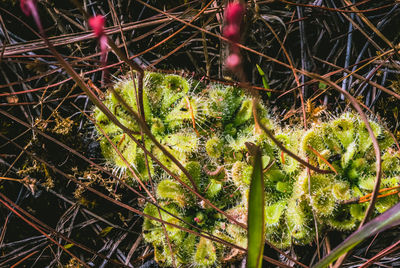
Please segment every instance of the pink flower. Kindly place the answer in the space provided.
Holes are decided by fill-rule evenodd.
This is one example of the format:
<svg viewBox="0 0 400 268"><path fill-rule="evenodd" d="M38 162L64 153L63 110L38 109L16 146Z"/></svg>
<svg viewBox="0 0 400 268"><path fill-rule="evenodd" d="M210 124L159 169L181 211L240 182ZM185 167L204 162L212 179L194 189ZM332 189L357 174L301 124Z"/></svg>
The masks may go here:
<svg viewBox="0 0 400 268"><path fill-rule="evenodd" d="M89 18L89 25L92 29L97 38L99 38L103 35L105 35L104 28L105 23L105 19L103 16L99 15Z"/></svg>
<svg viewBox="0 0 400 268"><path fill-rule="evenodd" d="M30 16L32 14L32 10L36 9L36 1L34 0L21 0L20 3L20 5L21 9L26 16Z"/></svg>
<svg viewBox="0 0 400 268"><path fill-rule="evenodd" d="M101 61L103 65L106 63L106 57L107 53L108 41L107 34L106 36L104 29L105 23L105 19L102 15L99 15L89 18L89 25L92 29L94 33L99 40L100 47L101 51Z"/></svg>
<svg viewBox="0 0 400 268"><path fill-rule="evenodd" d="M40 19L39 14L37 9L36 0L20 0L20 5L21 9L26 16L32 16L40 32L43 36L45 35Z"/></svg>
<svg viewBox="0 0 400 268"><path fill-rule="evenodd" d="M239 26L240 26L245 10L244 5L239 2L235 2L237 1L233 2L230 2L227 6L225 12L225 20L227 24L235 24Z"/></svg>
<svg viewBox="0 0 400 268"><path fill-rule="evenodd" d="M240 30L239 26L238 26L234 24L229 24L225 26L223 32L224 37L225 37L231 41L238 42L240 39Z"/></svg>
<svg viewBox="0 0 400 268"><path fill-rule="evenodd" d="M241 63L241 59L239 54L235 53L233 53L228 56L226 60L226 67L232 70L237 70Z"/></svg>
<svg viewBox="0 0 400 268"><path fill-rule="evenodd" d="M95 35L99 40L99 43L101 52L100 61L102 66L105 66L107 61L108 38L106 34L104 29L105 27L105 17L104 17L100 15L96 15L98 16L91 17L88 22L90 27L91 27ZM102 72L102 82L104 78L104 77L108 76L107 74L107 70L106 70Z"/></svg>

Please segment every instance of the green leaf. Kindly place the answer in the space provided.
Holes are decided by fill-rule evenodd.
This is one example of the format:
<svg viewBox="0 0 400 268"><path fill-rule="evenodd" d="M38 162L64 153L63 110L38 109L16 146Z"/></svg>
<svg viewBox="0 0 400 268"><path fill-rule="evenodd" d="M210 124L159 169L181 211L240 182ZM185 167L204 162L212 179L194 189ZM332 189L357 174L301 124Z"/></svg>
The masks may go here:
<svg viewBox="0 0 400 268"><path fill-rule="evenodd" d="M256 66L260 75L262 78L263 85L265 89L270 89L268 81L264 71L261 68L257 63ZM268 97L272 96L271 95L271 92L267 92Z"/></svg>
<svg viewBox="0 0 400 268"><path fill-rule="evenodd" d="M343 254L347 252L353 248L358 244L368 237L400 224L400 202L384 213L374 219L352 234L329 254L312 268L324 268L337 259Z"/></svg>
<svg viewBox="0 0 400 268"><path fill-rule="evenodd" d="M253 171L250 186L248 216L248 247L247 268L258 268L262 267L262 261L264 246L264 187L262 157L260 148L255 144L247 142L246 145L251 156L253 156L254 162Z"/></svg>
<svg viewBox="0 0 400 268"><path fill-rule="evenodd" d="M74 244L67 244L63 247L66 249L68 249L74 246Z"/></svg>
<svg viewBox="0 0 400 268"><path fill-rule="evenodd" d="M327 84L323 83L324 82L319 82L319 86L318 84L319 89L324 90L327 88Z"/></svg>
<svg viewBox="0 0 400 268"><path fill-rule="evenodd" d="M104 237L115 227L109 226L103 229L102 230L99 234L100 236Z"/></svg>

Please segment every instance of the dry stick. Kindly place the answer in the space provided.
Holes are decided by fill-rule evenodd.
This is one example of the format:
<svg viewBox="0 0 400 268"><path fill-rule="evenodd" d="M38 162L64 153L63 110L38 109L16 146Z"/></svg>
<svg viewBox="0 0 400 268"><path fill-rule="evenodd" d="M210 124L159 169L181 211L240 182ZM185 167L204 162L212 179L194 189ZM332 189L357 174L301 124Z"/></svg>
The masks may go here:
<svg viewBox="0 0 400 268"><path fill-rule="evenodd" d="M377 200L379 198L381 198L392 195L397 194L400 192L398 191L394 191L396 192L391 192L383 194L377 196ZM362 199L364 200L359 200L359 203L363 203L371 201L371 199Z"/></svg>
<svg viewBox="0 0 400 268"><path fill-rule="evenodd" d="M397 241L397 242L390 246L386 248L364 263L360 266L358 267L361 268L366 268L378 261L385 256L400 249L400 240Z"/></svg>
<svg viewBox="0 0 400 268"><path fill-rule="evenodd" d="M271 26L266 20L262 18L262 20L264 23L273 34L275 38L278 42L283 52L286 57L295 79L297 86L299 89L301 103L303 116L303 123L305 130L307 127L307 121L305 108L304 103L304 98L303 91L304 85L302 86L299 79L295 68L293 64L292 60L284 46L284 45L275 31Z"/></svg>
<svg viewBox="0 0 400 268"><path fill-rule="evenodd" d="M44 41L32 41L21 44L13 44L3 47L5 50L3 57L7 57L15 54L38 50L46 48ZM73 33L67 35L63 35L59 37L50 37L49 39L53 42L54 46L59 46L75 42L79 42L94 38L94 34L90 31L81 33L77 34ZM123 31L126 31L143 28L163 23L169 24L172 20L169 18L164 18L150 17L152 18L145 19L141 21L123 24ZM0 7L0 10L4 12L13 17L21 23L23 24L40 38L40 35L21 19L10 12ZM106 34L114 34L119 32L119 28L115 27L108 27L105 31ZM204 13L214 12L212 9ZM131 40L138 40L138 38ZM32 57L35 55L29 55ZM144 34L147 35L148 33Z"/></svg>
<svg viewBox="0 0 400 268"><path fill-rule="evenodd" d="M282 2L290 5L307 7L312 8L316 8L324 10L337 12L344 13L361 13L372 12L389 7L395 5L395 3L386 4L386 5L380 7L363 10L359 10L353 11L355 10L349 10L332 8L321 6L307 4L297 3L285 0L279 0L277 1ZM362 4L362 2L367 2L371 0L367 0L356 4L351 3L346 6L351 8L351 7Z"/></svg>
<svg viewBox="0 0 400 268"><path fill-rule="evenodd" d="M340 67L332 63L328 62L324 60L314 56L315 59L336 68L341 70L351 75L355 76L355 77L364 81L374 87L376 87L381 90L390 95L398 99L400 99L400 95L395 92L390 90L375 82L370 80L368 80L364 77L356 73L354 73L360 69L354 71L354 72L345 68ZM383 55L379 55L379 56L367 63L369 64L375 61L375 59L380 57ZM384 53L385 55L391 53L393 53L393 50L390 50Z"/></svg>
<svg viewBox="0 0 400 268"><path fill-rule="evenodd" d="M16 267L24 261L35 254L39 252L40 251L34 251L32 252L17 262L18 263L13 264L10 268L14 268Z"/></svg>
<svg viewBox="0 0 400 268"><path fill-rule="evenodd" d="M11 211L15 214L21 219L38 231L45 236L60 248L66 252L84 266L88 268L90 268L90 266L85 263L77 257L67 249L57 242L57 241L47 234L33 223L27 219L19 213L2 199L0 197L0 202ZM0 196L4 196L3 195L0 191Z"/></svg>
<svg viewBox="0 0 400 268"><path fill-rule="evenodd" d="M11 205L23 214L28 217L39 225L39 227L46 230L50 233L55 235L68 242L94 255L96 255L111 262L118 265L122 265L123 264L115 260L109 258L81 244L74 241L68 237L52 228L41 221L39 220L35 217L27 212L11 200L6 196L0 192L0 197L2 198Z"/></svg>
<svg viewBox="0 0 400 268"><path fill-rule="evenodd" d="M350 73L346 76L342 77L335 81L337 83L348 77L358 71L365 67L371 63L372 63L378 58L382 57L383 56L379 55L375 57L371 57L363 60L358 63L359 64L366 62L370 60L370 62L369 63L362 66L356 70L352 71L347 71ZM344 69L326 61L319 58L315 56L313 56L313 58L326 64L334 67L338 70L332 71L323 75L322 76L327 78L343 71ZM294 87L290 89L289 89L277 97L280 98L285 95L297 89L299 87ZM316 82L312 79L304 83L304 85L308 85ZM369 81L363 77L361 75L362 80L368 83ZM358 64L353 64L348 67L353 67ZM327 89L326 89L321 92L323 92L327 91ZM382 54L389 54L386 52ZM316 98L314 96L314 98L312 100ZM391 52L393 51L388 51Z"/></svg>
<svg viewBox="0 0 400 268"><path fill-rule="evenodd" d="M400 188L400 185L392 187L391 187L380 189L379 192L380 193L387 191L388 191ZM371 192L370 194L368 194L364 196L360 197L360 199L367 199L371 196Z"/></svg>
<svg viewBox="0 0 400 268"><path fill-rule="evenodd" d="M158 222L163 223L170 226L192 234L198 236L200 236L215 242L223 244L230 247L235 248L246 253L247 251L246 249L226 241L220 238L211 235L205 232L199 233L187 228L180 226L176 224L165 221L147 214L141 211L121 202L110 197L88 186L84 183L78 180L72 176L65 173L59 169L32 153L26 150L21 146L12 141L10 141L13 145L22 150L34 159L46 165L50 168L55 172L70 180L76 184L112 203L126 209L139 215ZM263 258L272 264L277 265L281 267L290 267L277 261L269 257L265 256ZM0 133L0 137L9 140L7 137ZM303 264L302 264L302 267L309 268ZM297 263L299 261L293 260ZM175 217L177 216L171 215Z"/></svg>
<svg viewBox="0 0 400 268"><path fill-rule="evenodd" d="M41 131L36 128L29 125L15 117L0 109L0 113L23 125L28 128L33 130L33 131L37 132L46 138L54 142L63 147L69 151L85 160L92 165L99 167L99 166L92 161L86 158L82 155L76 151L69 147L65 148L66 146L60 142L56 140L50 136ZM155 199L152 195L148 190L142 181L136 176L137 181L139 182L149 196L155 200ZM118 179L120 181L129 189L134 192L137 193L134 189L125 183ZM134 172L132 174L136 175Z"/></svg>
<svg viewBox="0 0 400 268"><path fill-rule="evenodd" d="M392 48L397 56L399 56L396 46L395 46L379 31L380 30L376 28L365 15L361 13L357 13L357 16L360 17L361 20L378 36L388 45ZM357 7L353 6L350 7L352 11L357 12L359 11ZM394 63L398 70L399 69L399 65L394 62ZM348 1L350 0L344 0L347 4L352 3Z"/></svg>
<svg viewBox="0 0 400 268"><path fill-rule="evenodd" d="M126 257L125 263L127 266L129 262L130 264L130 258L131 260L132 256L138 247L141 243L143 239L143 235L141 233L139 236L133 244Z"/></svg>
<svg viewBox="0 0 400 268"><path fill-rule="evenodd" d="M5 236L9 219L12 214L10 213L9 213L6 218L2 227L2 230L0 236L0 247L3 248L4 248L4 242L3 244Z"/></svg>
<svg viewBox="0 0 400 268"><path fill-rule="evenodd" d="M290 69L290 66L274 58L259 52L255 50L245 46L239 43L235 43L231 41L226 38L197 26L183 20L175 16L165 12L150 5L146 3L141 0L135 0L138 2L154 10L174 19L183 23L191 27L199 30L210 35L220 39L227 42L232 43L243 49L253 53L266 59L273 62ZM400 95L397 94L385 88L380 85L370 81L368 83L397 98L400 99ZM353 75L356 77L364 80L366 79L361 76L356 74ZM383 54L393 53L395 51L392 49L388 51ZM343 70L349 73L353 74L353 71ZM303 71L296 69L296 71L301 73ZM382 55L378 56L381 57Z"/></svg>

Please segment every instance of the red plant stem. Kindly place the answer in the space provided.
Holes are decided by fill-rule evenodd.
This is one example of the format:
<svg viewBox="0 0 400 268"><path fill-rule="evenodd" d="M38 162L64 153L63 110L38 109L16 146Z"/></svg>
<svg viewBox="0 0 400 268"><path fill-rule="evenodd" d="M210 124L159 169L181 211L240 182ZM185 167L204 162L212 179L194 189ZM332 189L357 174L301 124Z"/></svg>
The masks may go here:
<svg viewBox="0 0 400 268"><path fill-rule="evenodd" d="M10 268L14 268L16 267L24 261L35 254L39 252L40 251L36 251L32 252L20 260L16 263L11 266Z"/></svg>

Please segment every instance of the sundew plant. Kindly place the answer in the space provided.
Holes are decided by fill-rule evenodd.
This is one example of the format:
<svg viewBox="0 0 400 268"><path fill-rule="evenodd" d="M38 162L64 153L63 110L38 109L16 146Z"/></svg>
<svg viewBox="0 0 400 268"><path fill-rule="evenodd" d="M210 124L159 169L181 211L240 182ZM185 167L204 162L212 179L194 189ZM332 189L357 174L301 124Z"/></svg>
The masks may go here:
<svg viewBox="0 0 400 268"><path fill-rule="evenodd" d="M316 236L315 221L319 230L352 231L357 227L363 218L367 206L366 202L374 187L376 178L375 157L371 139L362 120L355 113L347 113L316 123L306 131L300 126L285 127L268 115L268 109L260 104L256 107L261 123L274 131L274 135L285 147L309 160L310 164L331 172L327 174L321 174L308 170L282 151L264 134L256 131L251 98L240 88L218 84L206 84L179 76L156 73L145 73L143 98L145 119L152 134L186 169L194 180L198 193L234 219L243 224L247 222L248 199L252 170L252 159L247 152L245 142L252 142L262 147L263 173L265 188L265 239L278 248L287 250L292 244L301 245L312 243ZM194 264L200 267L219 266L226 262L243 257L243 253L226 245L197 236L184 230L186 228L207 233L243 248L247 247L247 234L243 228L233 223L181 185L179 181L168 175L162 167L166 168L177 174L183 182L190 186L188 178L155 146L148 140L144 139L145 148L158 158L163 167L149 159L147 171L143 151L99 110L95 109L94 113L98 128L107 135L111 143L100 133L102 151L106 160L120 174L125 173L129 184L136 185L135 180L128 170L128 164L144 182L149 180L148 171L152 174L152 181L155 185L157 202L162 211L153 203L146 204L142 210L154 219L144 218L143 231L145 241L154 245L154 259L161 265L172 266L174 261L180 265ZM383 126L371 119L369 122L378 140L381 151L383 175L381 189L387 189L386 196L380 197L375 206L374 215L381 214L399 201L395 190L399 185L398 176L400 172L399 154L392 149L393 141ZM137 133L136 138L140 140L140 129L129 111L114 95L118 94L135 112L138 108L133 80L126 79L117 82L112 92L108 93L104 103L120 121ZM157 218L175 225L163 227Z"/></svg>

